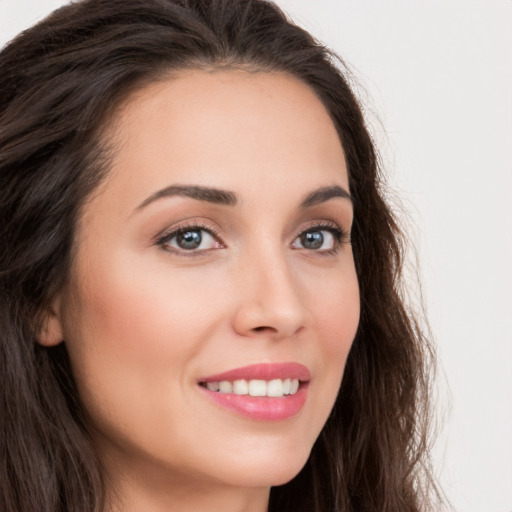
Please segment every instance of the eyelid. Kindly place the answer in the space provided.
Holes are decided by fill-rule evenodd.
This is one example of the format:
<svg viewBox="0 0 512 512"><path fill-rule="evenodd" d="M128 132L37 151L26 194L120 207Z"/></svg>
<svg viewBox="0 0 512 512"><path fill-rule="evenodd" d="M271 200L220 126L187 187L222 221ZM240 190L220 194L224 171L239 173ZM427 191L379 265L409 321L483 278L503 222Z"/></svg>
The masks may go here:
<svg viewBox="0 0 512 512"><path fill-rule="evenodd" d="M218 228L213 223L209 223L202 219L190 219L188 220L168 228L161 232L155 237L154 244L155 245L159 246L168 252L184 256L191 257L203 254L213 249L181 250L165 245L168 241L180 233L188 230L193 231L195 230L208 232L222 247L226 246L221 237Z"/></svg>
<svg viewBox="0 0 512 512"><path fill-rule="evenodd" d="M292 244L303 234L309 231L313 231L328 230L334 237L335 241L335 245L332 249L316 250L304 248L299 248L296 250L303 250L320 255L329 255L335 253L344 244L351 244L350 231L345 230L339 223L329 220L317 220L301 228L292 240Z"/></svg>
<svg viewBox="0 0 512 512"><path fill-rule="evenodd" d="M183 231L191 230L206 231L221 245L215 249L227 247L220 235L220 230L215 224L204 219L189 219L173 225L167 228L154 237L154 245L160 246L165 251L183 256L193 257L202 255L214 249L214 248L189 250L181 250L165 244L171 239ZM292 240L292 244L305 232L317 230L326 230L331 232L335 239L335 247L331 249L317 250L302 248L297 248L297 250L303 250L320 254L327 255L337 251L342 244L350 243L350 232L341 227L339 223L331 220L324 219L314 221L302 226L296 233Z"/></svg>
<svg viewBox="0 0 512 512"><path fill-rule="evenodd" d="M350 231L345 229L338 223L334 221L330 220L317 220L310 223L305 226L302 226L295 236L294 240L299 236L305 232L315 230L322 230L322 229L334 231L340 233L342 239L346 242L350 242Z"/></svg>

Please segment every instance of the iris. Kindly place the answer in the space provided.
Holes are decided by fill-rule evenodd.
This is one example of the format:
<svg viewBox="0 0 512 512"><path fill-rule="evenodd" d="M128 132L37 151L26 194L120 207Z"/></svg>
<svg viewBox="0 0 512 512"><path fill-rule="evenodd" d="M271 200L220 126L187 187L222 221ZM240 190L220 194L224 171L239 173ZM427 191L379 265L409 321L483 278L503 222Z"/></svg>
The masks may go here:
<svg viewBox="0 0 512 512"><path fill-rule="evenodd" d="M176 237L176 242L179 247L183 249L190 250L195 249L199 247L202 241L202 236L200 230L189 230L182 232L178 233Z"/></svg>
<svg viewBox="0 0 512 512"><path fill-rule="evenodd" d="M301 235L301 242L304 248L309 249L317 249L321 247L324 241L324 237L321 231L309 231L311 232L306 232Z"/></svg>

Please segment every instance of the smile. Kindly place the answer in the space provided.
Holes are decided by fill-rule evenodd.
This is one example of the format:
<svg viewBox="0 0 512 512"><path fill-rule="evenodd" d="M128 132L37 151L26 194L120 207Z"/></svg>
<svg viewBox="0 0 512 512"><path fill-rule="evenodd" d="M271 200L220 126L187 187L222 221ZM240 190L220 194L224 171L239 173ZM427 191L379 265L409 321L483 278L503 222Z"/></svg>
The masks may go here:
<svg viewBox="0 0 512 512"><path fill-rule="evenodd" d="M255 397L282 397L288 395L293 395L299 390L299 379L293 379L287 378L285 379L275 379L267 381L263 380L255 379L247 381L243 379L233 381L233 382L225 380L219 382L215 381L204 383L208 390L223 393L232 393L238 395L249 395Z"/></svg>
<svg viewBox="0 0 512 512"><path fill-rule="evenodd" d="M302 408L306 401L310 376L309 370L303 365L296 363L280 363L276 364L264 363L244 367L200 379L198 383L205 394L218 405L252 419L267 421L280 421L296 415Z"/></svg>

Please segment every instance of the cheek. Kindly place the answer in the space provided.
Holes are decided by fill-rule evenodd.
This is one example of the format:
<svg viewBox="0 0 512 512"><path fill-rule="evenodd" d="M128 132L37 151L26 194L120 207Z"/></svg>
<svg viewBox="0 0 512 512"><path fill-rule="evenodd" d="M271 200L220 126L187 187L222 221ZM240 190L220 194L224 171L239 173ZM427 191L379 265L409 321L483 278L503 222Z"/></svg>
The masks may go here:
<svg viewBox="0 0 512 512"><path fill-rule="evenodd" d="M134 404L162 411L162 403L171 403L169 396L185 396L190 388L190 367L207 348L213 334L226 319L226 306L220 298L232 296L225 291L226 279L218 269L196 270L171 267L165 257L158 254L154 257L139 258L121 251L118 255L112 251L110 259L96 255L94 269L84 261L73 286L76 293L70 294L64 311L66 341L79 391L88 411L100 421L102 415L131 415Z"/></svg>
<svg viewBox="0 0 512 512"><path fill-rule="evenodd" d="M156 437L157 426L164 426L177 437L180 431L176 419L183 417L175 411L183 411L190 389L190 365L207 344L216 319L225 318L218 310L222 307L215 298L216 286L204 286L205 276L179 271L171 273L165 266L150 269L136 258L118 258L118 264L107 263L106 259L97 258L94 270L84 267L81 274L89 277L75 284L75 294L69 296L64 311L66 342L80 396L94 425L109 437L119 439L119 432L130 432L129 436L121 437L139 439L138 443L143 444Z"/></svg>
<svg viewBox="0 0 512 512"><path fill-rule="evenodd" d="M329 341L327 348L338 362L342 359L344 363L356 334L359 322L360 308L360 303L359 290L356 281L352 285L344 288L344 292L337 297L333 294L333 299L326 304L323 312L323 316L325 339Z"/></svg>
<svg viewBox="0 0 512 512"><path fill-rule="evenodd" d="M358 283L353 261L349 259L349 263L342 267L339 272L322 280L322 286L314 287L313 283L307 283L308 290L313 290L308 300L310 304L315 328L319 335L319 342L324 350L339 362L340 358L345 358L351 346L356 333L359 322L360 308L360 299Z"/></svg>
<svg viewBox="0 0 512 512"><path fill-rule="evenodd" d="M355 270L343 273L342 279L335 279L325 282L321 293L316 294L312 301L317 343L317 378L313 395L318 398L315 406L319 427L322 428L329 415L338 394L347 358L358 328L360 311L360 299L357 279Z"/></svg>
<svg viewBox="0 0 512 512"><path fill-rule="evenodd" d="M69 322L71 329L78 324L83 326L81 343L85 345L96 345L97 352L110 349L116 353L116 358L133 359L140 363L146 360L162 361L162 356L168 354L178 361L181 353L186 354L188 350L195 350L193 345L201 343L201 329L208 321L206 303L212 311L217 303L207 296L211 287L198 287L199 275L194 279L182 272L170 272L166 269L145 268L144 264L134 258L118 258L121 264L98 265L91 273L86 269L83 273L90 276L87 280L82 280L79 302L74 309L74 318Z"/></svg>

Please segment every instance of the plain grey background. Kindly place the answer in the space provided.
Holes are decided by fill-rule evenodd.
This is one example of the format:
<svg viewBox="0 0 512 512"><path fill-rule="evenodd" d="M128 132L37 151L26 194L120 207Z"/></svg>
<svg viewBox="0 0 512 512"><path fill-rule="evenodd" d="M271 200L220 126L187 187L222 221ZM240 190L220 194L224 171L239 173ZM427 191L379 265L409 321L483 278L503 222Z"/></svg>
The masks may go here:
<svg viewBox="0 0 512 512"><path fill-rule="evenodd" d="M512 76L512 1L503 0L277 0L293 19L335 50L350 64L361 85L362 102L369 106L368 116L393 187L410 213L409 232L419 255L424 294L431 325L438 346L444 377L439 379L439 406L444 415L444 429L436 448L436 467L447 494L458 512L512 512ZM0 0L0 45L66 1L60 0Z"/></svg>

